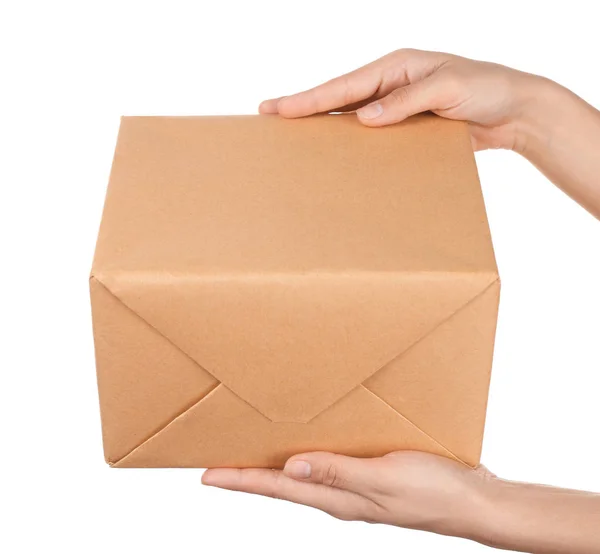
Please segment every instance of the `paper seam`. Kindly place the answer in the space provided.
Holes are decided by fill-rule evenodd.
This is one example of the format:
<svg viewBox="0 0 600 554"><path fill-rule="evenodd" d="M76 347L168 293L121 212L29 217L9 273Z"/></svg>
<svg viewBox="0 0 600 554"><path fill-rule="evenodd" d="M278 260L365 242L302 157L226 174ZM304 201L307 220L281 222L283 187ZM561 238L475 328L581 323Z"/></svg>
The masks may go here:
<svg viewBox="0 0 600 554"><path fill-rule="evenodd" d="M439 323L436 327L416 341L408 348L396 357L375 372L360 385L374 396L383 402L407 421L458 460L469 467L472 467L464 461L445 446L434 438L413 422L364 385L366 381L374 376L388 365L402 358L407 352L434 333L443 325L461 312L484 295L487 291L500 282L500 278L497 278L472 298Z"/></svg>
<svg viewBox="0 0 600 554"><path fill-rule="evenodd" d="M191 410L199 404L206 400L222 386L222 383L218 382L211 390L191 405L187 407L176 416L170 420L154 433L117 460L108 464L112 467L115 467L127 458L145 445L159 435L178 420L187 414Z"/></svg>
<svg viewBox="0 0 600 554"><path fill-rule="evenodd" d="M363 385L367 381L390 364L400 359L407 354L410 350L435 332L439 328L474 302L489 290L494 284L501 282L498 276L494 281L485 286L481 291L476 294L446 317L441 320L431 329L426 332L401 352L377 369L364 378L359 385L353 387L333 402L322 409L320 413L329 408L342 399L353 390L359 386ZM307 421L307 423L319 415L317 414Z"/></svg>
<svg viewBox="0 0 600 554"><path fill-rule="evenodd" d="M362 384L359 386L361 387L395 413L399 417L405 421L411 426L447 453L451 457L457 461L469 467L471 467L458 456L429 434L427 433L413 422L401 413L379 396L374 393L369 389Z"/></svg>

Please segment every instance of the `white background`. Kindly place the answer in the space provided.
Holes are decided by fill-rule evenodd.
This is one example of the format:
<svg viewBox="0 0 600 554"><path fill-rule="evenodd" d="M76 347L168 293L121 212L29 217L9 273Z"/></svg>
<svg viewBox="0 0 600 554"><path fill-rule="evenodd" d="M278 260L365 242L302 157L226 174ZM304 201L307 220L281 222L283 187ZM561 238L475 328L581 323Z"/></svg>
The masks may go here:
<svg viewBox="0 0 600 554"><path fill-rule="evenodd" d="M0 10L0 445L1 550L5 552L261 552L483 552L487 548L465 541L380 526L341 522L306 507L201 487L199 470L111 470L103 463L87 282L120 115L254 113L260 99L301 90L401 47L436 49L502 63L555 78L600 107L597 19L590 12L593 2L372 1L368 2L251 2L32 2L3 1ZM502 298L483 462L502 477L600 491L600 401L600 223L562 194L516 154L493 151L477 155L503 286Z"/></svg>

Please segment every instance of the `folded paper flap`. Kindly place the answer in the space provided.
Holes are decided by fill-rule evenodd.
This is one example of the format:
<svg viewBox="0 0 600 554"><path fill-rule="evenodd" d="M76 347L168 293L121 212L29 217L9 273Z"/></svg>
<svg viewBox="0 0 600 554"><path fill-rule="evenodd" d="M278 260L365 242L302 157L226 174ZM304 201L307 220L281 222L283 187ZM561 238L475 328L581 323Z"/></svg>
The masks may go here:
<svg viewBox="0 0 600 554"><path fill-rule="evenodd" d="M393 450L420 450L457 459L453 454L374 395L362 387L357 387L337 403L307 424L283 423L273 425L225 387L221 386L120 460L115 461L114 467L222 467L225 458L229 467L282 467L291 455L312 449L332 451L352 456L382 456ZM234 426L223 425L223 421L236 421Z"/></svg>
<svg viewBox="0 0 600 554"><path fill-rule="evenodd" d="M98 273L97 278L121 301L226 386L272 421L306 422L334 403L457 311L498 277L492 273L333 273L194 276L152 272L113 272Z"/></svg>
<svg viewBox="0 0 600 554"><path fill-rule="evenodd" d="M290 121L274 116L172 118L166 117L124 118L121 126L95 260L95 269L162 270L190 274L222 274L330 271L494 271L496 267L472 150L465 124L427 115L416 116L402 123L377 130L363 127L353 115L330 115Z"/></svg>

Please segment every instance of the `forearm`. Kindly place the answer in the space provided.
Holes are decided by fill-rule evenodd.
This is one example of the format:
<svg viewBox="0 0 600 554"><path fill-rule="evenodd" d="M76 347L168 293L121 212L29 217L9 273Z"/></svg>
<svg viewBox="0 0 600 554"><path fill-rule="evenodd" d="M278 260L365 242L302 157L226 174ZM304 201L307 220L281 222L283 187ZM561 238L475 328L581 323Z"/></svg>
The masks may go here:
<svg viewBox="0 0 600 554"><path fill-rule="evenodd" d="M542 554L590 554L600 552L600 494L506 481L499 479L491 479L485 486L482 496L483 500L477 507L478 516L473 519L477 522L470 537L497 548Z"/></svg>
<svg viewBox="0 0 600 554"><path fill-rule="evenodd" d="M516 149L546 175L554 183L596 217L600 219L600 112L570 91L548 80L536 77L530 92L531 96L521 119Z"/></svg>

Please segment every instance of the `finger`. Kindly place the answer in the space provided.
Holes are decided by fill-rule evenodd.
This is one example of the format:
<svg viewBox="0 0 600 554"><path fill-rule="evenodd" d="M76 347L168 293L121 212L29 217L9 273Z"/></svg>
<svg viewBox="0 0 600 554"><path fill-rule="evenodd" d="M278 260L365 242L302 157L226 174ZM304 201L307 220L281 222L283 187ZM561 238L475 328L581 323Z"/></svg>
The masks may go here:
<svg viewBox="0 0 600 554"><path fill-rule="evenodd" d="M373 127L388 125L402 121L412 115L426 111L438 109L442 107L443 90L438 86L439 80L436 76L430 76L425 79L394 90L385 97L358 110L357 115L362 124Z"/></svg>
<svg viewBox="0 0 600 554"><path fill-rule="evenodd" d="M333 112L352 112L376 100L382 96L382 88L374 95L358 102L354 102L334 109Z"/></svg>
<svg viewBox="0 0 600 554"><path fill-rule="evenodd" d="M313 452L295 456L289 459L285 466L283 471L286 476L304 482L315 483L360 494L369 497L376 487L377 481L376 461L372 459L363 459L323 452Z"/></svg>
<svg viewBox="0 0 600 554"><path fill-rule="evenodd" d="M258 110L260 114L274 114L278 113L277 108L278 103L281 98L280 96L279 98L269 99L262 102L259 106Z"/></svg>
<svg viewBox="0 0 600 554"><path fill-rule="evenodd" d="M329 111L340 112L352 112L373 101L380 97L379 93L363 100L335 108ZM258 110L260 114L278 114L278 102L284 97L278 97L280 98L269 99L262 102L259 106Z"/></svg>
<svg viewBox="0 0 600 554"><path fill-rule="evenodd" d="M450 57L446 54L409 49L403 49L391 53L349 73L336 78L309 90L281 98L277 101L277 112L284 117L299 117L333 111L350 111L349 107L353 108L361 106L363 102L383 97L395 88L404 86L422 79L431 74Z"/></svg>
<svg viewBox="0 0 600 554"><path fill-rule="evenodd" d="M370 505L369 501L350 492L332 488L313 483L297 481L285 475L282 471L265 469L207 469L202 476L203 484L229 490L244 492L285 500L319 509L337 517L348 519L365 518Z"/></svg>
<svg viewBox="0 0 600 554"><path fill-rule="evenodd" d="M385 65L378 60L351 72L333 79L321 85L299 93L279 99L277 106L278 113L284 117L291 118L301 117L334 110L338 108L360 102L371 97L375 97L383 82Z"/></svg>

